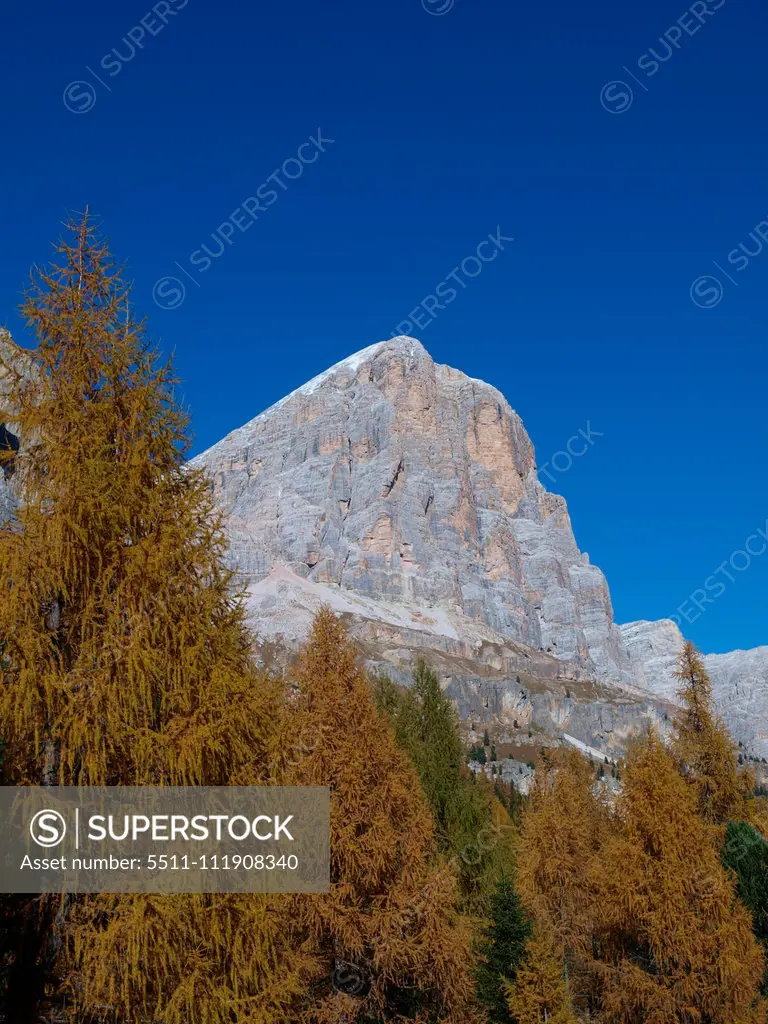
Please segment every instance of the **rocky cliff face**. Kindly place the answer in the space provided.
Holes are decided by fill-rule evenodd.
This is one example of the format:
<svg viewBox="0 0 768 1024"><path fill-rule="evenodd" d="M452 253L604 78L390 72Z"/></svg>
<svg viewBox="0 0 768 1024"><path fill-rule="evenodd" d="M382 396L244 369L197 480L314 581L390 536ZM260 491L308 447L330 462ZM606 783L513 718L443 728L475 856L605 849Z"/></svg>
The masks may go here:
<svg viewBox="0 0 768 1024"><path fill-rule="evenodd" d="M490 720L514 747L554 736L608 753L619 752L629 736L653 721L666 728L676 688L673 671L681 636L672 622L615 625L607 581L576 544L564 499L546 491L537 478L534 448L517 413L494 387L434 362L418 340L401 337L369 347L334 366L222 440L194 461L210 473L216 498L228 517L232 564L249 584L251 618L264 639L292 648L305 634L313 612L325 601L345 616L369 663L405 681L414 656L427 653L469 724ZM735 734L757 752L768 736L768 656L763 649L708 659L720 707Z"/></svg>
<svg viewBox="0 0 768 1024"><path fill-rule="evenodd" d="M335 366L217 444L195 461L211 472L217 499L229 516L233 561L247 578L257 583L279 562L300 577L378 600L403 602L460 615L469 624L483 624L507 638L580 665L599 679L630 683L634 681L613 613L605 577L576 546L564 499L547 492L537 479L534 449L518 415L494 387L434 362L418 341L405 337L370 347Z"/></svg>
<svg viewBox="0 0 768 1024"><path fill-rule="evenodd" d="M760 647L752 650L706 655L704 661L712 682L713 694L720 713L733 736L742 742L746 751L755 757L768 759L768 647ZM640 621L624 625L620 628L639 686L671 702L679 685L674 675L677 657L684 639L677 625L671 619L656 622Z"/></svg>

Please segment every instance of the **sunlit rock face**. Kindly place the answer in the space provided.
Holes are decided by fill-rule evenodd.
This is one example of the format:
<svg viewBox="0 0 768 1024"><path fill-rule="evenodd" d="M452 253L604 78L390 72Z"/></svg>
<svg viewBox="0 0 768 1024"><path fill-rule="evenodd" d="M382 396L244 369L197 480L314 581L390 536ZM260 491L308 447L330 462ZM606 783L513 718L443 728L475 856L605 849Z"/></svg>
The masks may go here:
<svg viewBox="0 0 768 1024"><path fill-rule="evenodd" d="M425 653L440 669L441 681L466 719L491 720L513 740L528 741L528 726L614 752L650 721L665 730L678 686L673 673L682 638L674 622L615 624L606 578L577 547L564 498L548 492L538 480L534 448L519 417L498 389L435 362L417 340L402 337L368 347L322 373L194 460L210 473L217 501L227 515L231 562L249 585L249 613L261 636L295 647L305 635L317 607L327 602L346 618L369 663L405 680L414 657ZM765 649L707 658L720 711L739 740L760 757L768 746L768 690Z"/></svg>
<svg viewBox="0 0 768 1024"><path fill-rule="evenodd" d="M377 601L406 602L482 624L510 639L578 664L600 679L629 683L635 681L613 615L605 577L576 546L565 501L547 492L537 479L534 449L520 418L496 388L435 362L417 340L402 337L367 348L329 369L194 460L212 474L217 500L228 515L233 563L253 583L265 578L276 563L313 582L340 588Z"/></svg>
<svg viewBox="0 0 768 1024"><path fill-rule="evenodd" d="M751 650L705 655L704 662L712 681L713 694L718 711L734 737L742 742L745 752L755 757L768 759L768 647L759 647ZM660 697L673 701L680 685L675 676L678 656L684 640L678 626L671 620L629 622L619 628L639 685Z"/></svg>

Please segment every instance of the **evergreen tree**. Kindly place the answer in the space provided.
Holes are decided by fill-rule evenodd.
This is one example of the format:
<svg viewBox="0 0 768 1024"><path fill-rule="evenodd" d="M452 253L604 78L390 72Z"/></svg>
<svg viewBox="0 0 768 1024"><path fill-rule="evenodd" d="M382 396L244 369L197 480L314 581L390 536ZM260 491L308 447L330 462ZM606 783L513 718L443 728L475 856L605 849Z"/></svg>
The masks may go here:
<svg viewBox="0 0 768 1024"><path fill-rule="evenodd" d="M488 1019L495 1024L510 1024L511 1019L508 1002L508 984L514 981L518 967L522 963L525 946L531 931L530 924L522 908L520 900L510 879L505 877L496 886L490 900L488 922L483 930L478 949L480 960L477 970L477 995L488 1009Z"/></svg>
<svg viewBox="0 0 768 1024"><path fill-rule="evenodd" d="M487 748L490 744L490 739L489 734L487 728L484 732L483 741L483 746Z"/></svg>
<svg viewBox="0 0 768 1024"><path fill-rule="evenodd" d="M394 729L398 743L415 765L435 822L438 847L449 860L459 877L464 909L482 913L494 886L510 868L511 854L507 833L511 824L506 808L495 796L493 785L483 776L467 778L464 748L460 737L458 719L452 704L441 691L437 675L422 659L414 667L412 688L396 696L390 685L378 684L375 690L378 707L386 714ZM484 747L472 746L469 758L485 763Z"/></svg>
<svg viewBox="0 0 768 1024"><path fill-rule="evenodd" d="M86 216L57 247L58 261L36 277L22 309L38 340L34 352L4 361L12 387L1 418L18 424L25 447L15 455L15 477L23 499L17 521L0 529L0 576L5 588L0 607L0 715L5 746L3 781L8 784L123 785L158 784L224 785L262 780L276 756L280 694L274 683L254 670L242 604L222 563L224 541L205 478L185 466L186 418L174 400L172 372L148 350L143 328L131 311L127 286ZM303 953L281 961L284 930L274 908L257 896L125 896L29 901L11 911L27 943L15 960L7 995L9 1019L33 1020L46 963L54 957L68 987L71 1017L80 1022L103 1016L107 1006L117 1020L225 1024L235 1019L259 1022L278 1017L303 966Z"/></svg>
<svg viewBox="0 0 768 1024"><path fill-rule="evenodd" d="M625 773L624 788L619 803L619 829L603 846L599 862L593 862L592 874L599 917L594 946L600 957L594 962L602 984L602 1010L607 1020L632 1024L636 1021L707 1021L711 1024L764 1023L767 1009L759 997L759 985L764 969L764 957L751 932L750 914L739 901L711 840L713 828L697 815L697 792L679 776L673 758L653 735L631 754Z"/></svg>
<svg viewBox="0 0 768 1024"><path fill-rule="evenodd" d="M336 617L326 608L317 615L309 640L298 660L293 677L299 694L290 718L290 731L317 737L310 750L286 771L285 784L331 786L331 894L294 896L290 901L290 917L302 947L311 951L319 963L300 1006L302 1021L435 1020L463 1023L472 1019L473 992L470 923L457 915L455 878L445 864L434 864L437 850L431 814L412 764L396 744L387 719L377 713L353 647Z"/></svg>
<svg viewBox="0 0 768 1024"><path fill-rule="evenodd" d="M729 822L727 829L726 841L722 853L723 864L733 871L737 879L737 889L740 898L752 915L754 933L768 953L768 841L754 828L746 822ZM768 970L762 985L763 994L768 997Z"/></svg>

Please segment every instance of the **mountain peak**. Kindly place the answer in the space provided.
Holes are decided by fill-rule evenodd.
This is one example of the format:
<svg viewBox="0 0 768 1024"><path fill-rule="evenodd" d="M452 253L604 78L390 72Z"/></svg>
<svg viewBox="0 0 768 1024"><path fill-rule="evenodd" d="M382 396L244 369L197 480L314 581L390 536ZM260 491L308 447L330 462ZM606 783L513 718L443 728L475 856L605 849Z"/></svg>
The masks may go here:
<svg viewBox="0 0 768 1024"><path fill-rule="evenodd" d="M210 474L217 503L227 515L231 566L251 585L253 622L260 635L286 634L299 606L319 602L325 590L329 603L368 620L368 641L392 630L395 650L406 634L444 650L485 644L524 645L534 658L557 659L568 678L587 677L622 688L624 694L653 691L664 698L675 698L674 664L682 638L673 621L616 625L605 575L578 549L564 498L548 492L538 480L534 448L519 416L495 387L435 362L416 338L397 337L366 347L329 367L194 460ZM761 725L739 719L737 734L755 750L768 751ZM713 675L717 694L730 693L725 668Z"/></svg>

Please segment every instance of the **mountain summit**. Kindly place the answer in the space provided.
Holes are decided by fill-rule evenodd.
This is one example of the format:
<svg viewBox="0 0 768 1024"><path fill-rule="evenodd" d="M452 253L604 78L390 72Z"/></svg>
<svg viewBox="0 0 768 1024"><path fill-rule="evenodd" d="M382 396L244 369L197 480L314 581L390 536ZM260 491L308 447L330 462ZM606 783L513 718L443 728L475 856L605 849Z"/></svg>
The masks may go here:
<svg viewBox="0 0 768 1024"><path fill-rule="evenodd" d="M513 645L542 667L557 659L562 677L589 679L627 693L654 692L666 699L675 696L670 649L682 641L672 623L616 625L605 575L577 547L564 498L548 492L538 479L534 448L519 416L496 388L434 361L418 340L398 337L360 350L307 383L193 460L211 474L215 497L227 515L233 565L250 585L254 620L262 634L298 641L309 617L302 613L324 600L353 617L393 630L398 626L446 642ZM738 735L759 753L768 753L768 731L740 715ZM768 714L768 656L757 659L764 676L752 695ZM722 706L729 702L714 672L715 691Z"/></svg>
<svg viewBox="0 0 768 1024"><path fill-rule="evenodd" d="M378 600L414 603L429 609L445 609L487 626L510 639L576 662L596 677L631 683L634 679L612 612L606 578L577 548L564 499L548 493L538 480L533 446L519 417L496 388L433 361L421 344L413 338L401 337L365 349L332 367L214 446L196 460L210 471L218 500L229 516L232 554L238 570L257 582L278 562L300 577Z"/></svg>

